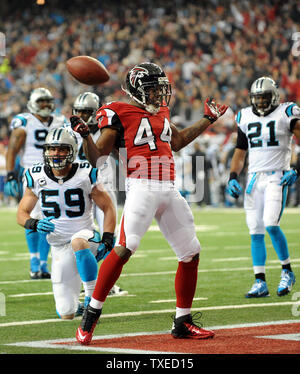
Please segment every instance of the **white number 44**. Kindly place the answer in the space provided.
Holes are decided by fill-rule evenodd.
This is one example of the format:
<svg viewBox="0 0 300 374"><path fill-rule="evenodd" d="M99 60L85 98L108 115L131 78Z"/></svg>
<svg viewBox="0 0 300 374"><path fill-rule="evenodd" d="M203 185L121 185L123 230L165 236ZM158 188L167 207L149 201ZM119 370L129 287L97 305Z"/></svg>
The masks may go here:
<svg viewBox="0 0 300 374"><path fill-rule="evenodd" d="M157 149L156 143L156 139L154 134L150 123L148 118L142 118L138 130L134 139L134 145L139 146L143 145L148 144L150 150L153 151ZM170 125L170 124L167 118L165 118L164 123L164 127L160 135L160 139L161 141L170 143L171 141L171 137L172 131Z"/></svg>

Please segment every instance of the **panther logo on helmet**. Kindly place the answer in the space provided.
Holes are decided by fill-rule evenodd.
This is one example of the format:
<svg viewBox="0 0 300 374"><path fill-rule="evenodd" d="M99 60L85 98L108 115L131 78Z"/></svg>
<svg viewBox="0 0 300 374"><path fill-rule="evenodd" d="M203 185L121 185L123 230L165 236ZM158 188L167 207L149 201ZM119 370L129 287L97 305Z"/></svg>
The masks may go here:
<svg viewBox="0 0 300 374"><path fill-rule="evenodd" d="M45 88L41 87L35 89L31 92L30 97L28 101L27 106L30 112L30 113L38 115L44 118L45 118L49 117L54 110L54 98L49 90ZM41 104L42 100L43 101L47 103L45 105Z"/></svg>
<svg viewBox="0 0 300 374"><path fill-rule="evenodd" d="M265 116L266 115L276 108L279 104L280 97L278 88L276 83L271 77L264 76L255 80L251 86L250 93L250 99L253 110L253 112L261 116Z"/></svg>
<svg viewBox="0 0 300 374"><path fill-rule="evenodd" d="M73 115L79 116L86 124L90 126L95 127L94 125L97 125L96 114L96 113L100 106L100 100L99 96L91 92L85 92L83 93L78 95L75 100L73 105L73 109L72 111Z"/></svg>
<svg viewBox="0 0 300 374"><path fill-rule="evenodd" d="M68 164L72 164L76 157L78 150L78 142L76 137L73 131L66 127L59 127L51 130L48 134L45 140L43 155L45 164L50 167L56 169L64 169ZM63 148L67 150L67 153L63 156L51 153L52 148Z"/></svg>

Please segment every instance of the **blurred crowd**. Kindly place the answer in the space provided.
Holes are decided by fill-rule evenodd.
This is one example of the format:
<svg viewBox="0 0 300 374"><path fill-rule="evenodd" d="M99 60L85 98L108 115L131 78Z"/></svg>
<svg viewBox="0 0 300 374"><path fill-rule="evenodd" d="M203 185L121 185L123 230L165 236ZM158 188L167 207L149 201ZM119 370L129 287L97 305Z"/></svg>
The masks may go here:
<svg viewBox="0 0 300 374"><path fill-rule="evenodd" d="M9 136L9 123L14 115L27 110L26 105L29 95L33 88L43 86L49 88L55 98L56 111L69 116L75 96L87 90L97 93L102 101L125 100L121 87L126 71L135 64L146 60L158 63L163 67L172 84L173 97L170 104L172 121L182 128L201 118L204 98L212 95L218 102L227 103L230 107L225 116L196 141L180 156L181 162L186 157L188 165L187 169L191 180L197 179L192 170L192 160L196 154L205 156L205 185L204 204L215 206L236 204L226 197L225 187L228 177L228 168L236 137L235 113L242 107L249 105L249 89L252 82L261 75L272 76L279 86L282 101L294 101L300 105L300 47L295 49L295 35L300 32L300 3L296 0L285 1L273 0L222 0L163 0L130 0L123 2L116 1L46 0L44 5L38 5L36 1L12 0L0 4L1 17L0 29L6 36L6 55L0 58L0 141L6 146ZM89 87L78 83L67 73L65 63L67 59L77 55L90 55L100 60L111 73L111 80L102 86ZM294 193L290 193L290 206L299 205L299 183ZM299 162L299 144L293 144L294 149L293 162Z"/></svg>

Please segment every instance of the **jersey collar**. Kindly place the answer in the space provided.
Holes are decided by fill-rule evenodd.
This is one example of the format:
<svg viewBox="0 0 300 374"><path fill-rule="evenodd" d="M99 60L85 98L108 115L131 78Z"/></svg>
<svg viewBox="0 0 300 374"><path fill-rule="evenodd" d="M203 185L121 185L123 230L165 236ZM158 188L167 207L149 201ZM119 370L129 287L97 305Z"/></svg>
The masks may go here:
<svg viewBox="0 0 300 374"><path fill-rule="evenodd" d="M50 167L46 165L44 166L44 170L46 174L50 179L59 184L61 184L71 179L75 174L78 168L79 164L78 163L74 163L73 162L72 167L68 175L65 177L61 179L55 177Z"/></svg>
<svg viewBox="0 0 300 374"><path fill-rule="evenodd" d="M274 111L278 106L273 106L263 115L262 115L259 113L257 111L253 105L252 108L252 112L258 116L263 117L265 117Z"/></svg>

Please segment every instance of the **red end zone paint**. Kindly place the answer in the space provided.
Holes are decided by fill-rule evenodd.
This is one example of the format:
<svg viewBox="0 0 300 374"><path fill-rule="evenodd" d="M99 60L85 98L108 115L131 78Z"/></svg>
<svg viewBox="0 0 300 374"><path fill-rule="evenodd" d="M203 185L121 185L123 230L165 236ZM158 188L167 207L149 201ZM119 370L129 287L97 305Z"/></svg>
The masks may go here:
<svg viewBox="0 0 300 374"><path fill-rule="evenodd" d="M232 328L227 328L215 330L216 334L213 339L201 340L175 339L169 334L154 334L98 339L93 340L89 346L91 350L98 348L122 350L124 353L126 350L143 352L172 353L209 354L300 354L300 323L292 323L290 324L279 324L250 327ZM62 345L77 346L81 346L77 343L71 342L60 342L55 344ZM284 338L278 335L284 335Z"/></svg>

